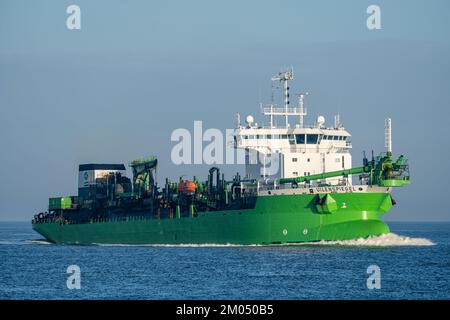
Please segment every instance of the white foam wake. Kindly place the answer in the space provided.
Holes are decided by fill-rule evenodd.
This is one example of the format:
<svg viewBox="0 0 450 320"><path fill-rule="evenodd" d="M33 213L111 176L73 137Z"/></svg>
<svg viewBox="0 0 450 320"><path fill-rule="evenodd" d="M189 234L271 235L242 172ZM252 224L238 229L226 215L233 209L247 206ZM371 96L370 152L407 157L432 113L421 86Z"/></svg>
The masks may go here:
<svg viewBox="0 0 450 320"><path fill-rule="evenodd" d="M106 244L94 243L94 245L109 247L110 246L121 246L126 247L130 246L145 247L247 247L270 246L300 246L304 245L309 246L309 245L338 246L356 246L379 247L406 246L430 246L435 244L431 240L424 238L413 238L392 233L388 233L382 235L365 238L361 238L349 240L326 241L306 242L297 243L275 244L266 245L258 244L247 245L231 244L216 244L212 243L204 244Z"/></svg>
<svg viewBox="0 0 450 320"><path fill-rule="evenodd" d="M34 244L45 245L49 245L53 243L43 240L29 240L25 242L28 242L26 243Z"/></svg>
<svg viewBox="0 0 450 320"><path fill-rule="evenodd" d="M44 240L0 240L0 245L21 245L38 244L51 244L51 243Z"/></svg>
<svg viewBox="0 0 450 320"><path fill-rule="evenodd" d="M262 246L264 245L256 244L245 245L241 244L217 244L213 243L197 244L111 244L97 243L93 243L93 245L105 247L245 247Z"/></svg>
<svg viewBox="0 0 450 320"><path fill-rule="evenodd" d="M361 238L349 240L325 241L314 242L306 243L301 243L299 244L316 245L331 245L354 246L371 246L380 247L403 246L430 246L435 244L431 240L424 238L413 238L405 236L398 235L393 233L382 234L382 235L365 238Z"/></svg>

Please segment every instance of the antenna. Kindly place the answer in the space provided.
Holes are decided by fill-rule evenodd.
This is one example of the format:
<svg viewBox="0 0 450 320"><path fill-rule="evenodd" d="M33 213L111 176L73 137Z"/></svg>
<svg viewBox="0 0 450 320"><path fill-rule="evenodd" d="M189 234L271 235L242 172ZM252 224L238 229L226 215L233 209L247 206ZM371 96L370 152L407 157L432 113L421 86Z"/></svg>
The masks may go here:
<svg viewBox="0 0 450 320"><path fill-rule="evenodd" d="M278 81L283 82L284 88L284 107L286 115L285 116L285 123L287 129L289 126L288 117L287 112L288 114L289 100L289 90L288 81L292 79L293 81L294 77L293 69L292 66L290 70L283 71L272 77L272 81Z"/></svg>
<svg viewBox="0 0 450 320"><path fill-rule="evenodd" d="M240 114L241 113L236 113L236 128L240 128L241 127Z"/></svg>
<svg viewBox="0 0 450 320"><path fill-rule="evenodd" d="M310 93L307 92L303 93L299 93L297 94L299 102L299 127L302 128L303 128L304 124L304 116L306 116L306 110L304 106L304 102L305 96L309 94Z"/></svg>
<svg viewBox="0 0 450 320"><path fill-rule="evenodd" d="M341 127L340 116L341 115L337 114L334 117L334 127L335 129L339 129Z"/></svg>
<svg viewBox="0 0 450 320"><path fill-rule="evenodd" d="M271 103L274 104L275 102L274 103L275 99L275 90L278 89L278 86L275 85L273 81L272 83L271 88Z"/></svg>
<svg viewBox="0 0 450 320"><path fill-rule="evenodd" d="M386 120L385 118L385 145L388 154L392 154L392 125L391 118L387 118Z"/></svg>

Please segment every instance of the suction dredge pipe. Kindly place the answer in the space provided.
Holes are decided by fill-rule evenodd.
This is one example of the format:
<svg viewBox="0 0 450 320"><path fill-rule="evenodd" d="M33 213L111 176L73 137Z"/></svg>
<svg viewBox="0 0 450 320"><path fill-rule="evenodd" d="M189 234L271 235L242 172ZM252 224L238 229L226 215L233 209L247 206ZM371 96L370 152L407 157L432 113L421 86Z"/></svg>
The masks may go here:
<svg viewBox="0 0 450 320"><path fill-rule="evenodd" d="M369 162L364 158L364 166L350 169L346 169L318 174L307 176L292 178L284 178L277 180L281 184L285 184L290 183L294 184L304 182L323 179L340 176L347 176L353 174L369 173L369 184L376 184L384 186L399 186L409 184L409 174L402 177L396 177L393 173L397 173L401 175L409 172L408 166L406 158L402 154L394 163L391 153L387 153L386 156L376 161L373 160Z"/></svg>
<svg viewBox="0 0 450 320"><path fill-rule="evenodd" d="M277 181L281 184L295 183L299 183L308 181L324 179L333 177L350 175L353 174L367 173L371 171L369 166L365 166L363 167L359 167L350 169L346 169L337 171L329 172L318 174L308 176L304 176L295 178L282 178Z"/></svg>

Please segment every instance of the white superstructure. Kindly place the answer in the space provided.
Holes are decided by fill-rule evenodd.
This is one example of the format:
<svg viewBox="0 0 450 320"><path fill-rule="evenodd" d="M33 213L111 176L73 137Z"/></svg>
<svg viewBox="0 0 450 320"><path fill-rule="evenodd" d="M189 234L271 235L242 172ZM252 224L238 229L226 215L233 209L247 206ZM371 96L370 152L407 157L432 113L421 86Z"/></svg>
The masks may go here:
<svg viewBox="0 0 450 320"><path fill-rule="evenodd" d="M289 107L289 90L288 81L294 78L293 70L288 70L280 73L272 78L272 81L279 81L283 83L284 93L284 106L280 107L273 103L261 107L262 114L268 117L268 125L259 125L254 122L253 116L247 116L245 125L241 124L238 116L237 128L235 138L235 148L246 150L246 175L250 178L265 181L273 181L279 178L290 178L352 168L350 134L342 125L338 116L335 117L334 126L326 128L324 116L318 116L314 124L309 126L304 125L304 117L308 114L304 105L306 93L298 94L298 105L294 107ZM317 184L325 183L333 185L351 184L351 177L346 178L339 177L313 182ZM276 126L277 117L282 117L283 127ZM295 117L295 125L290 122L290 117Z"/></svg>

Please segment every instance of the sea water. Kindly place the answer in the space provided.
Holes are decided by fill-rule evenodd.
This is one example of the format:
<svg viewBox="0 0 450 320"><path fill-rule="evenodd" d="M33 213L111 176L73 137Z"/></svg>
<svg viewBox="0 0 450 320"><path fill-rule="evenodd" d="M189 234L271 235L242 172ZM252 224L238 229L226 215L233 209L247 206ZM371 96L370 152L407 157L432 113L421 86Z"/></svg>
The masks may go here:
<svg viewBox="0 0 450 320"><path fill-rule="evenodd" d="M218 245L211 244L199 245L94 245L84 246L50 244L31 229L31 224L27 222L1 222L0 227L0 299L450 299L450 223L389 223L392 233L367 239L299 244L262 246ZM71 289L69 283L75 275L80 289ZM79 267L79 274L73 274L73 266ZM372 281L377 281L378 286L371 286Z"/></svg>

